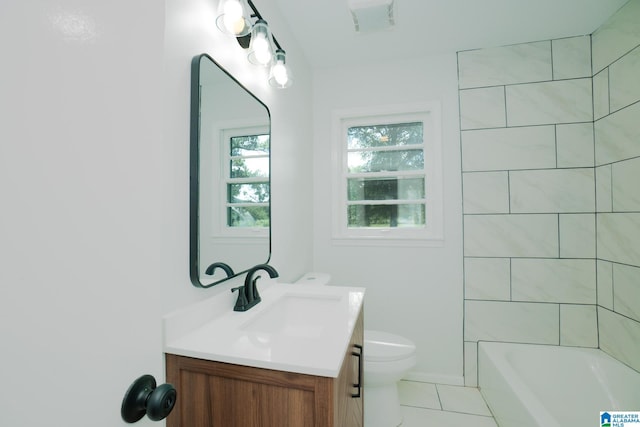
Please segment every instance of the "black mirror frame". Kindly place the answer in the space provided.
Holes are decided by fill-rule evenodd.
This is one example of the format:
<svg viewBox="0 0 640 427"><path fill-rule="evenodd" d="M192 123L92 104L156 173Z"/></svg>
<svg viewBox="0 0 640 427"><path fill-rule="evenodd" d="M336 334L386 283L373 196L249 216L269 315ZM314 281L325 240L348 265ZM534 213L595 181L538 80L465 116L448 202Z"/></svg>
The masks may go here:
<svg viewBox="0 0 640 427"><path fill-rule="evenodd" d="M209 284L203 284L200 279L200 267L199 248L200 244L199 229L199 218L200 206L199 185L200 121L200 106L201 102L200 95L200 65L203 58L209 60L221 70L234 82L265 108L271 124L271 114L269 108L209 55L204 53L193 57L191 64L190 137L190 221L189 225L190 233L190 277L192 285L199 288L208 288L245 273L251 268L233 274L227 277ZM271 257L271 200L269 206L269 212L270 222L268 240L268 256L264 263L268 263ZM269 161L269 169L271 175L271 155ZM269 135L271 131L269 125Z"/></svg>

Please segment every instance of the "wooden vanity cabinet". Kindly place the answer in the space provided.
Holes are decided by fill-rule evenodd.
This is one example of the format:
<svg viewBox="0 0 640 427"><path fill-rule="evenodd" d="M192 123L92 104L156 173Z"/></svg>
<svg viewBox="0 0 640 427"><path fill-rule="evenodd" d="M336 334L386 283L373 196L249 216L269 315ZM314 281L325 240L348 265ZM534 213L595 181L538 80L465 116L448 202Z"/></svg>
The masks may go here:
<svg viewBox="0 0 640 427"><path fill-rule="evenodd" d="M333 378L250 367L166 354L166 380L175 386L177 393L177 403L167 420L167 427L363 427L363 389L362 385L364 362L362 354L363 336L363 316L361 310L338 377ZM361 386L355 386L359 381Z"/></svg>

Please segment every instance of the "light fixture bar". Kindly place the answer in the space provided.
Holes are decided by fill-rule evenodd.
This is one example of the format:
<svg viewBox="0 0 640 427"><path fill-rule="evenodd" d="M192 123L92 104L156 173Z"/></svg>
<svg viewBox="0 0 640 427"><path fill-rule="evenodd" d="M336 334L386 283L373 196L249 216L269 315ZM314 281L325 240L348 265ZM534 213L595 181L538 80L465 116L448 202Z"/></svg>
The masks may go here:
<svg viewBox="0 0 640 427"><path fill-rule="evenodd" d="M255 6L251 0L247 0L247 2L253 13L252 13L251 17L256 18L260 20L264 20L262 16ZM278 42L275 36L271 32L271 37L277 49L284 50Z"/></svg>
<svg viewBox="0 0 640 427"><path fill-rule="evenodd" d="M238 43L243 49L248 50L247 58L249 62L255 65L269 68L269 84L275 88L282 89L290 87L293 81L291 70L286 62L286 53L274 35L258 10L252 0L219 0L219 11L223 11L216 18L216 24L222 32L234 35ZM252 25L251 20L255 20Z"/></svg>

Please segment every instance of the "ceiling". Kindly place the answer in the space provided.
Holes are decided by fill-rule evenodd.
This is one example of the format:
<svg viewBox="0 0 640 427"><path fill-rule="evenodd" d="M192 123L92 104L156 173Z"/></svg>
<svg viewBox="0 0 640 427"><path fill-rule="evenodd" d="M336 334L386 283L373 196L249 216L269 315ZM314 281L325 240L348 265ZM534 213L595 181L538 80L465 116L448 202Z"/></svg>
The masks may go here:
<svg viewBox="0 0 640 427"><path fill-rule="evenodd" d="M292 34L304 48L307 59L312 67L319 68L372 63L384 61L415 58L456 51L589 34L593 32L628 0L395 0L395 11L396 25L391 29L367 33L356 33L348 6L348 0L274 0L287 21Z"/></svg>

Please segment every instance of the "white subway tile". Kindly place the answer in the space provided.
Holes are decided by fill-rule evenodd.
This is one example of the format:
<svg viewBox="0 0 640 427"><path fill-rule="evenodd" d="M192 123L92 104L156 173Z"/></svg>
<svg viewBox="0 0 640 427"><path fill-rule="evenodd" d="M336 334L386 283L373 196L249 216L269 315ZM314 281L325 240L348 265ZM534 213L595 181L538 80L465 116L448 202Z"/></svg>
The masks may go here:
<svg viewBox="0 0 640 427"><path fill-rule="evenodd" d="M496 300L510 300L510 260L507 258L470 258L466 257L464 261L465 293L465 299Z"/></svg>
<svg viewBox="0 0 640 427"><path fill-rule="evenodd" d="M592 34L593 58L593 70L594 74L598 72L607 66L627 52L640 44L640 24L640 2L631 0Z"/></svg>
<svg viewBox="0 0 640 427"><path fill-rule="evenodd" d="M463 90L459 91L460 99L461 129L474 129L504 127L506 126L505 109L505 103L504 86Z"/></svg>
<svg viewBox="0 0 640 427"><path fill-rule="evenodd" d="M557 304L506 302L480 301L465 301L465 341L476 341L481 340L549 344L559 344L559 309Z"/></svg>
<svg viewBox="0 0 640 427"><path fill-rule="evenodd" d="M564 124L556 126L557 150L557 165L559 168L572 167L594 167L594 132L593 123L577 123L575 124Z"/></svg>
<svg viewBox="0 0 640 427"><path fill-rule="evenodd" d="M493 257L558 257L559 253L558 232L558 222L557 215L549 214L539 214L535 215L464 215L464 256Z"/></svg>
<svg viewBox="0 0 640 427"><path fill-rule="evenodd" d="M596 307L592 305L566 305L562 304L560 307L560 344L566 346L576 346L598 348L598 343L597 316Z"/></svg>
<svg viewBox="0 0 640 427"><path fill-rule="evenodd" d="M615 312L625 315L634 319L640 322L640 268L619 264L613 264L613 287L614 291L613 308Z"/></svg>
<svg viewBox="0 0 640 427"><path fill-rule="evenodd" d="M605 68L597 74L593 76L593 92L594 114L594 119L597 120L609 114L610 113L609 90L609 69Z"/></svg>
<svg viewBox="0 0 640 427"><path fill-rule="evenodd" d="M595 214L559 214L560 254L561 258L596 258Z"/></svg>
<svg viewBox="0 0 640 427"><path fill-rule="evenodd" d="M612 164L612 183L613 205L613 211L617 212L632 211L640 211L640 157Z"/></svg>
<svg viewBox="0 0 640 427"><path fill-rule="evenodd" d="M613 264L610 262L601 260L597 260L597 296L598 304L613 311Z"/></svg>
<svg viewBox="0 0 640 427"><path fill-rule="evenodd" d="M613 207L612 190L612 165L603 165L595 168L596 178L596 212L611 212Z"/></svg>
<svg viewBox="0 0 640 427"><path fill-rule="evenodd" d="M553 68L553 80L587 77L591 77L591 43L590 36L579 36L575 37L552 40Z"/></svg>
<svg viewBox="0 0 640 427"><path fill-rule="evenodd" d="M609 68L610 98L610 107L613 112L640 100L640 46L639 46L612 64Z"/></svg>
<svg viewBox="0 0 640 427"><path fill-rule="evenodd" d="M458 56L459 68L459 82L460 88L465 88L502 85L527 82L551 80L552 73L551 68L551 45L549 41L519 44L507 46L459 52Z"/></svg>
<svg viewBox="0 0 640 427"><path fill-rule="evenodd" d="M466 131L462 131L462 163L463 171L480 171L555 168L556 163L555 131L553 126L536 126L530 127L507 128Z"/></svg>
<svg viewBox="0 0 640 427"><path fill-rule="evenodd" d="M640 371L640 337L640 322L635 321L598 306L599 341L601 349L634 369Z"/></svg>
<svg viewBox="0 0 640 427"><path fill-rule="evenodd" d="M640 230L640 213L602 213L597 215L597 238L598 258L631 265L640 266Z"/></svg>
<svg viewBox="0 0 640 427"><path fill-rule="evenodd" d="M477 349L478 345L477 342L464 342L464 380L465 386L470 387L477 387L478 383L478 377L477 372L478 362Z"/></svg>
<svg viewBox="0 0 640 427"><path fill-rule="evenodd" d="M596 275L595 260L573 259L512 259L512 300L517 301L570 303L583 304L596 304Z"/></svg>
<svg viewBox="0 0 640 427"><path fill-rule="evenodd" d="M472 172L470 173L463 173L463 201L464 213L509 213L509 198L508 179L507 172Z"/></svg>
<svg viewBox="0 0 640 427"><path fill-rule="evenodd" d="M640 119L640 102L639 102L616 112L595 122L595 131L596 165L601 165L640 156Z"/></svg>
<svg viewBox="0 0 640 427"><path fill-rule="evenodd" d="M560 169L546 170L514 171L510 172L510 204L512 213L544 213L567 212L593 212L595 208L595 183L594 172L592 168L581 168L577 169Z"/></svg>
<svg viewBox="0 0 640 427"><path fill-rule="evenodd" d="M578 79L506 86L507 126L522 126L593 121L592 92L591 78Z"/></svg>

